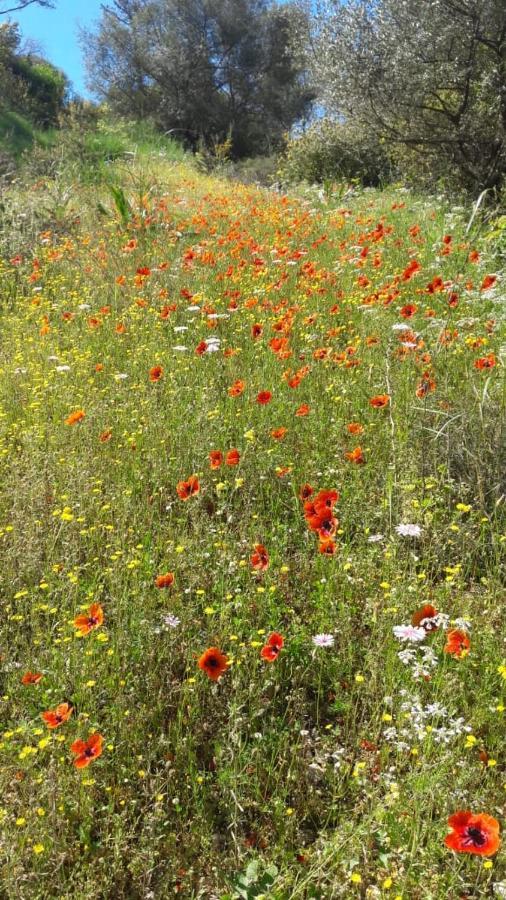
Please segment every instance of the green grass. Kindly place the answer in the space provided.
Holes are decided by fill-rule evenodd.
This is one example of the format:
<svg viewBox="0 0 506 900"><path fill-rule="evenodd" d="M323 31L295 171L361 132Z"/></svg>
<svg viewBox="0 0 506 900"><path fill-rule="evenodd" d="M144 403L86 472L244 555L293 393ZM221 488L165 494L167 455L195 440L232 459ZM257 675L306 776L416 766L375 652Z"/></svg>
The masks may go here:
<svg viewBox="0 0 506 900"><path fill-rule="evenodd" d="M3 682L1 760L2 897L13 898L235 898L485 898L506 876L502 848L486 868L479 856L456 855L444 846L448 816L460 808L489 813L504 823L504 416L505 408L503 279L486 291L479 287L497 265L484 246L464 236L465 212L399 190L357 192L334 203L311 191L294 198L199 175L186 164L148 153L134 164L111 163L111 179L127 201L118 208L106 186L71 186L72 224L12 231L4 239L0 368L0 445L3 473L0 501ZM427 602L450 619L469 622L471 652L459 660L444 653L444 627L424 638L434 663L424 678L402 662L393 630ZM324 556L306 522L298 491L305 484L339 490L336 555ZM103 755L81 771L74 767L70 744L94 732L104 735ZM211 646L219 646L232 663L216 685L199 669L196 660ZM105 623L79 638L72 621L94 602L103 605ZM49 732L40 714L67 700L75 708L69 721ZM208 454L235 448L242 454L238 467L210 468ZM273 664L261 658L261 648L274 630L283 634L285 645ZM69 187L48 181L36 189L39 208ZM176 484L197 473L201 492L183 503ZM250 557L257 542L267 546L270 566L263 572L253 570ZM212 336L220 339L220 351L199 356L194 349ZM396 325L407 323L416 335L403 350ZM333 648L316 648L311 637L324 632L335 636ZM23 209L34 191L27 185L9 200ZM418 524L420 538L400 537L396 525ZM176 575L172 588L158 589L154 578L169 571ZM27 670L44 674L38 686L20 683ZM359 444L366 462L357 466L345 456ZM415 391L430 375L436 389L419 398ZM413 257L422 267L410 281L402 276ZM474 363L493 352L497 365L479 370ZM441 276L448 289L426 293L435 276ZM380 393L391 397L383 410L369 404ZM399 314L408 302L418 307L411 320ZM237 379L246 385L240 397L228 394ZM273 393L267 406L255 401L263 389ZM86 415L72 426L65 419L78 409ZM154 365L164 368L158 383L148 377ZM270 343L285 337L281 354ZM297 387L288 383L304 367ZM309 415L294 415L306 403Z"/></svg>
<svg viewBox="0 0 506 900"><path fill-rule="evenodd" d="M32 147L35 143L43 147L52 147L56 141L56 133L54 129L40 130L28 119L15 111L0 110L0 148L19 161L24 151Z"/></svg>

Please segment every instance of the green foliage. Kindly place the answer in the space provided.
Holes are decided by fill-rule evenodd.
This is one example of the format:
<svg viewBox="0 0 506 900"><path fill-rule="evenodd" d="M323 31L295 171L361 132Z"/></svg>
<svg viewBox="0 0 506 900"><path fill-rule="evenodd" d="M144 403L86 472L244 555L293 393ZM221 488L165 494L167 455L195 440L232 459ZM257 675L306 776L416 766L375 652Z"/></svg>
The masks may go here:
<svg viewBox="0 0 506 900"><path fill-rule="evenodd" d="M67 103L68 81L63 73L46 60L34 55L24 55L20 53L20 35L18 26L5 22L0 27L0 150L7 159L19 161L23 152L32 146L47 147L54 142L54 130L59 124Z"/></svg>
<svg viewBox="0 0 506 900"><path fill-rule="evenodd" d="M31 121L15 111L0 109L0 148L15 160L20 160L23 153L35 144L42 148L52 148L56 141L56 130L44 130L36 128Z"/></svg>
<svg viewBox="0 0 506 900"><path fill-rule="evenodd" d="M115 206L121 221L124 228L127 228L132 218L132 208L122 187L113 184L109 185L109 190L113 199Z"/></svg>
<svg viewBox="0 0 506 900"><path fill-rule="evenodd" d="M234 892L232 896L227 895L221 898L221 900L230 900L238 898L241 900L253 900L267 894L274 885L278 870L275 865L264 867L259 859L255 859L249 863L244 873L236 878L233 884Z"/></svg>
<svg viewBox="0 0 506 900"><path fill-rule="evenodd" d="M337 181L357 181L368 186L375 186L389 179L391 174L391 166L385 149L374 136L363 129L324 119L315 123L305 132L288 140L281 165L281 177L288 181L305 181L309 183L321 183Z"/></svg>
<svg viewBox="0 0 506 900"><path fill-rule="evenodd" d="M433 0L421 3L417 0L376 0L372 3L361 0L322 0L311 46L314 75L320 86L322 101L327 108L377 141L381 140L411 180L434 188L478 194L484 189L498 192L506 172L506 27L504 0Z"/></svg>
<svg viewBox="0 0 506 900"><path fill-rule="evenodd" d="M63 73L47 61L37 58L18 56L11 59L9 67L12 74L20 83L20 87L26 91L26 99L25 108L35 123L44 128L57 125L64 108L68 87L68 81Z"/></svg>
<svg viewBox="0 0 506 900"><path fill-rule="evenodd" d="M71 177L83 183L97 183L106 182L111 178L110 167L115 160L133 160L137 157L153 155L168 161L182 161L185 156L184 150L176 141L161 134L149 123L135 123L114 117L105 109L100 109L88 103L73 103L69 107L64 126L58 133L57 145L37 149L24 157L25 175L40 176L67 173L67 177Z"/></svg>

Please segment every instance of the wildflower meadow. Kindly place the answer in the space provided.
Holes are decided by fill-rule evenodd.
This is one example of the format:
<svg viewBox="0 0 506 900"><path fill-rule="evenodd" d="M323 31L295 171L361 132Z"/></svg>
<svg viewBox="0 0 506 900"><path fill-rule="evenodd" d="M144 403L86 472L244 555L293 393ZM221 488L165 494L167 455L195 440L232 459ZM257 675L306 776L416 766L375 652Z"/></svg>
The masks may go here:
<svg viewBox="0 0 506 900"><path fill-rule="evenodd" d="M113 164L117 206L103 185L80 185L70 223L4 234L1 265L0 368L1 711L0 894L8 900L154 898L385 898L411 900L506 897L503 834L506 814L504 577L506 540L505 337L504 273L487 235L469 227L470 210L400 189L266 190L200 172L189 162L170 162L157 155ZM11 190L25 214L45 200L48 183L43 179Z"/></svg>

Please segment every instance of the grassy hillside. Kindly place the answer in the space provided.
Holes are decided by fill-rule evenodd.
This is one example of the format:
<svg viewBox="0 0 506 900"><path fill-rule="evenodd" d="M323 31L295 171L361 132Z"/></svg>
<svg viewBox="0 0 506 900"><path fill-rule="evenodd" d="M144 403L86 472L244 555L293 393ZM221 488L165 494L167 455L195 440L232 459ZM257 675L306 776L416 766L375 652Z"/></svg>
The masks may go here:
<svg viewBox="0 0 506 900"><path fill-rule="evenodd" d="M111 169L113 188L73 185L62 208L59 184L41 181L9 197L29 218L13 222L3 241L0 383L2 657L1 892L7 898L279 898L472 898L492 896L493 885L506 880L504 853L488 839L478 847L493 855L458 854L445 845L448 817L462 809L505 820L504 480L504 286L486 246L465 236L466 213L398 191L358 192L332 202L311 191L293 198L198 175L189 166L152 157Z"/></svg>
<svg viewBox="0 0 506 900"><path fill-rule="evenodd" d="M37 129L29 119L14 111L3 109L0 113L0 151L15 160L19 160L23 152L36 144L46 147L51 146L55 139L55 131L50 129L46 130Z"/></svg>

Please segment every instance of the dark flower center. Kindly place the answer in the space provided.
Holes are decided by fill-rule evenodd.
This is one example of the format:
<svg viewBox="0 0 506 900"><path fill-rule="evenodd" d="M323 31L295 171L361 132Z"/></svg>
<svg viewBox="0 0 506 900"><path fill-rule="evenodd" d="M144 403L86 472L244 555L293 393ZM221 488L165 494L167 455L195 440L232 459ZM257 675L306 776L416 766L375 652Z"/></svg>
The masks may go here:
<svg viewBox="0 0 506 900"><path fill-rule="evenodd" d="M487 839L485 834L477 827L469 827L467 830L467 835L471 840L474 846L480 847L484 845Z"/></svg>

